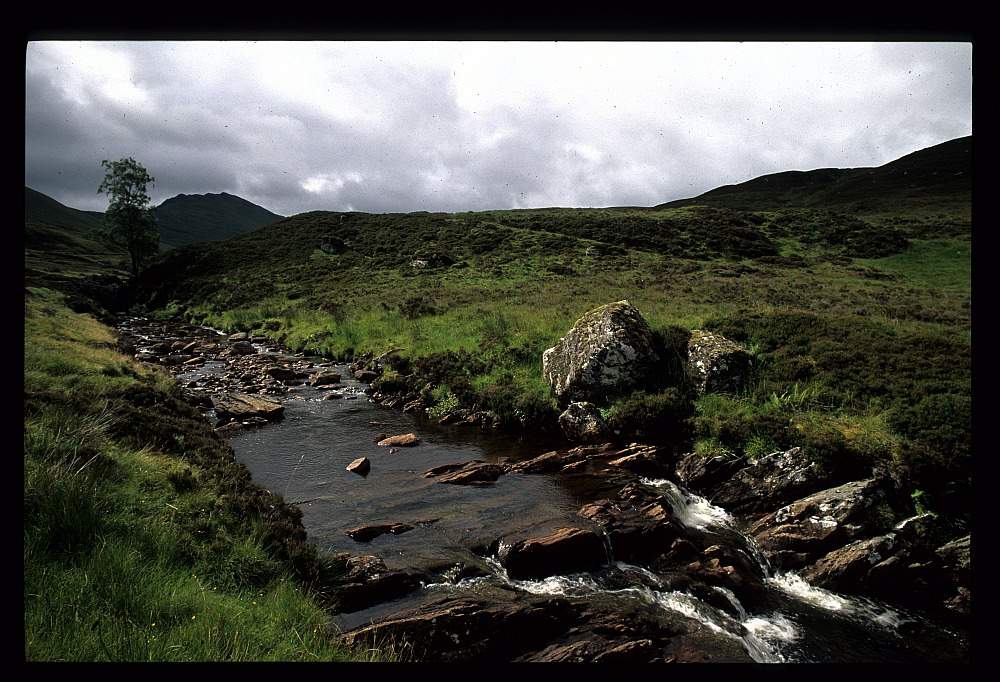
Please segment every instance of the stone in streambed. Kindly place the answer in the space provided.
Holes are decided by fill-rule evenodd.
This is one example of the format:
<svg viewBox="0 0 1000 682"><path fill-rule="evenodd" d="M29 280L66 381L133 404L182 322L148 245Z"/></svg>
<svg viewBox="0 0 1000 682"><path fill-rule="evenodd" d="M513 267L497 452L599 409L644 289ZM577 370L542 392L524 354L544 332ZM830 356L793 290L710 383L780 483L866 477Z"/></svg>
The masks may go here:
<svg viewBox="0 0 1000 682"><path fill-rule="evenodd" d="M370 462L367 457L360 457L351 462L346 468L349 471L353 472L362 476L366 476L370 472L371 466Z"/></svg>
<svg viewBox="0 0 1000 682"><path fill-rule="evenodd" d="M413 433L386 437L378 441L377 444L384 447L405 446L416 446L421 442L419 437Z"/></svg>

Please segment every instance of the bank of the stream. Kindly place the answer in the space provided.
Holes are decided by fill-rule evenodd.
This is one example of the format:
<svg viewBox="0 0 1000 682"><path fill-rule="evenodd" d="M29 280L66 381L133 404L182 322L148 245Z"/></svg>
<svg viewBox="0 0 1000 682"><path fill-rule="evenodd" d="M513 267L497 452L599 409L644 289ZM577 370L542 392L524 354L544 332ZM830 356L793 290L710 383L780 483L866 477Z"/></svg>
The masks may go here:
<svg viewBox="0 0 1000 682"><path fill-rule="evenodd" d="M307 541L299 510L257 485L226 443L185 400L176 381L165 372L140 364L117 350L114 330L65 307L60 296L46 290L28 290L25 297L24 518L24 660L32 662L134 662L365 661L383 658L377 651L351 651L328 635L328 604L321 595L325 562Z"/></svg>

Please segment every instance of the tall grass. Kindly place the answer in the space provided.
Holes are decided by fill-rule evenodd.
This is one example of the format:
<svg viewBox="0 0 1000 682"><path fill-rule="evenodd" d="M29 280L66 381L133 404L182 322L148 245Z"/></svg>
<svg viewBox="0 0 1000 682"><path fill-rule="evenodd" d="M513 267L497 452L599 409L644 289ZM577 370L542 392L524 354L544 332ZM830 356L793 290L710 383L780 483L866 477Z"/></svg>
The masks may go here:
<svg viewBox="0 0 1000 682"><path fill-rule="evenodd" d="M160 422L174 409L169 387L177 385L166 374L140 372L110 348L111 331L60 306L52 296L26 298L25 337L24 497L24 657L30 661L328 661L375 660L385 657L377 652L354 652L341 648L328 628L328 611L286 558L263 540L270 534L248 505L232 504L234 496L258 494L251 482L226 472L230 456L220 439L213 454L196 438L173 438L178 449L161 449L159 437L142 438L142 422ZM148 391L156 410L143 415L118 408L126 392ZM222 484L231 502L222 506ZM200 451L185 452L184 441Z"/></svg>

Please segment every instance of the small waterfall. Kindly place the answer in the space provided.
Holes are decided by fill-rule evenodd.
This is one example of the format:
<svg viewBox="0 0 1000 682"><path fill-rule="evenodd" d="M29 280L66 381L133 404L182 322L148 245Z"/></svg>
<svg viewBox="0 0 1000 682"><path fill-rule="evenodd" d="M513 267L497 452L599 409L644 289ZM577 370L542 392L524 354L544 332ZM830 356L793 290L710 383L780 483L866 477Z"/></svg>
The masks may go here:
<svg viewBox="0 0 1000 682"><path fill-rule="evenodd" d="M667 479L643 479L643 483L659 491L670 505L676 520L695 535L716 540L718 544L726 544L739 552L745 557L748 567L764 577L771 578L774 572L767 557L750 537L737 527L736 521L725 509L713 505L707 500L690 492Z"/></svg>

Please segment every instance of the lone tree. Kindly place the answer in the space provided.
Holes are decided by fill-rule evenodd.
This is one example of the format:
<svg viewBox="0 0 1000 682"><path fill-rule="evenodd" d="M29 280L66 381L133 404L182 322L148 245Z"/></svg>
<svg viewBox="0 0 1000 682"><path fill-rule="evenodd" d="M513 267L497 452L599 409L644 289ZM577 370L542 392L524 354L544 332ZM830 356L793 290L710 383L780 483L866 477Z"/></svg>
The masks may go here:
<svg viewBox="0 0 1000 682"><path fill-rule="evenodd" d="M110 202L104 216L103 235L127 249L131 260L131 274L134 279L141 269L158 252L160 239L157 220L153 208L149 206L150 198L147 194L147 183L150 187L154 181L143 166L130 157L115 161L103 160L102 165L108 171L97 192L110 195Z"/></svg>

